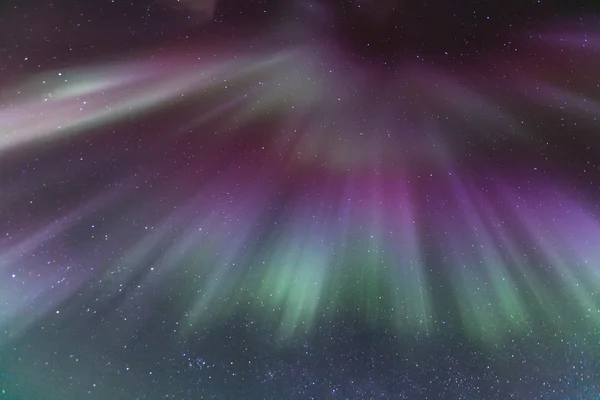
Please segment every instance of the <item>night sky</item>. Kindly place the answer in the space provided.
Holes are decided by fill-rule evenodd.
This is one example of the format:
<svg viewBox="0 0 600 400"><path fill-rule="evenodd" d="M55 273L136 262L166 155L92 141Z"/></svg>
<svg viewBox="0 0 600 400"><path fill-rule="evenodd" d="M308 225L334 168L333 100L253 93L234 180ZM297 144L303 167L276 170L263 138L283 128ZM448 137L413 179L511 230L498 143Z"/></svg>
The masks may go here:
<svg viewBox="0 0 600 400"><path fill-rule="evenodd" d="M597 2L538 0L131 0L5 0L0 3L0 400L140 399L321 400L457 399L600 400L600 6Z"/></svg>

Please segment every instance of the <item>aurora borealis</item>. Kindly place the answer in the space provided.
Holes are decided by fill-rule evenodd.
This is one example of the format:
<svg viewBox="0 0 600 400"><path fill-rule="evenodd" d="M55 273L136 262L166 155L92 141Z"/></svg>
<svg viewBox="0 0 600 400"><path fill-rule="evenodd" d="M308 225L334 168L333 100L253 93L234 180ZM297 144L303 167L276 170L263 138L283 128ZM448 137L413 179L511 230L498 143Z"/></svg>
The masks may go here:
<svg viewBox="0 0 600 400"><path fill-rule="evenodd" d="M501 2L327 1L155 1L71 0L63 3L7 2L0 9L0 399L526 399L597 399L600 395L600 144L600 30L595 6L582 3L568 7L544 1Z"/></svg>

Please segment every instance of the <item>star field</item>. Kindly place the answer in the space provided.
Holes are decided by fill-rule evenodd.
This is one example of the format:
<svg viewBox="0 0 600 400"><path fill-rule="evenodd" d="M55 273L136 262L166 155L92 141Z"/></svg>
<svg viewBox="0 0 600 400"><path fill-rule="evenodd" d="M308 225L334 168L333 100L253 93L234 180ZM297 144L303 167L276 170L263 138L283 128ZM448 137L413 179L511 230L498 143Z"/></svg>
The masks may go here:
<svg viewBox="0 0 600 400"><path fill-rule="evenodd" d="M109 399L373 399L600 399L600 145L600 36L598 6L591 2L521 1L517 2L354 0L239 1L235 0L72 0L61 2L8 1L0 4L0 400Z"/></svg>

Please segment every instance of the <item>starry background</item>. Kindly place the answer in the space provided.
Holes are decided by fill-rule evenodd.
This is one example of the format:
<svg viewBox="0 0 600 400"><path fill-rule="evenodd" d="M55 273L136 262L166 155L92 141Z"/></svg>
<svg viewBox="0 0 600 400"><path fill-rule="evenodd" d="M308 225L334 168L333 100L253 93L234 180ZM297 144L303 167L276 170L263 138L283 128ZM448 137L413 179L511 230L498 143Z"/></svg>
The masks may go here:
<svg viewBox="0 0 600 400"><path fill-rule="evenodd" d="M0 399L558 399L600 399L600 142L600 23L595 2L530 1L298 0L282 1L122 0L6 1L0 3Z"/></svg>

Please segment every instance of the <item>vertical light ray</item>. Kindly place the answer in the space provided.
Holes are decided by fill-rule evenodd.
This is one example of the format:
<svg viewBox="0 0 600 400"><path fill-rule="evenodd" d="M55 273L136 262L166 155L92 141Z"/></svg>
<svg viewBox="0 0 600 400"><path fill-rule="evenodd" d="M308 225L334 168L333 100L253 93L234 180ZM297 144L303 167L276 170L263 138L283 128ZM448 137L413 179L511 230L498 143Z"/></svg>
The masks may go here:
<svg viewBox="0 0 600 400"><path fill-rule="evenodd" d="M523 199L516 210L530 237L535 238L540 254L548 265L548 269L554 272L554 278L560 280L559 286L565 297L572 303L574 314L560 316L564 324L568 324L571 318L582 316L590 319L593 324L600 327L600 275L598 266L600 242L600 226L589 213L585 212L585 206L567 198L560 194L553 194L548 192L548 196L541 200L537 199Z"/></svg>
<svg viewBox="0 0 600 400"><path fill-rule="evenodd" d="M329 280L328 292L328 304L326 308L327 316L331 318L335 318L338 311L346 308L348 299L346 297L346 293L348 281L348 274L350 274L352 266L347 263L350 250L352 245L351 240L353 233L351 230L352 218L354 214L353 205L354 200L353 197L354 193L352 183L353 179L349 176L345 176L338 208L335 214L337 220L332 221L334 232L334 237L332 238L333 248L332 275Z"/></svg>
<svg viewBox="0 0 600 400"><path fill-rule="evenodd" d="M88 201L61 217L55 219L28 237L15 244L10 245L4 248L4 243L0 242L1 258L5 264L13 264L23 257L27 257L33 253L41 246L55 239L59 238L61 234L74 227L84 218L96 212L108 203L117 199L123 192L115 190L111 190L104 193L95 198Z"/></svg>
<svg viewBox="0 0 600 400"><path fill-rule="evenodd" d="M518 247L518 238L515 237L515 233L508 228L504 222L498 215L491 215L491 223L495 228L498 239L498 247L505 251L508 265L515 270L516 275L523 281L525 294L532 295L531 299L535 300L536 304L528 304L528 312L531 320L532 315L537 314L536 310L541 309L543 313L542 319L550 321L554 321L559 318L560 312L554 304L557 300L549 290L546 283L542 281L540 274L532 264L535 261L529 258ZM512 199L508 200L502 190L500 195L504 202L506 202L512 210L516 209L512 203Z"/></svg>
<svg viewBox="0 0 600 400"><path fill-rule="evenodd" d="M158 223L154 226L144 228L144 234L140 235L135 243L120 256L120 260L105 271L101 279L104 289L105 295L109 298L116 295L133 282L142 270L149 270L150 266L154 265L156 257L161 257L162 250L168 246L169 239L173 240L177 237L177 233L189 218L189 215L194 213L194 203L190 202L187 206L168 214ZM139 218L145 218L145 208L136 209L135 216ZM136 285L141 289L141 284Z"/></svg>
<svg viewBox="0 0 600 400"><path fill-rule="evenodd" d="M409 185L402 180L398 182L394 182L391 191L391 202L386 214L387 225L390 230L390 246L397 260L393 267L392 284L396 284L395 297L395 312L398 329L403 332L410 331L423 331L428 335L431 331L431 321L434 315L433 306L431 295L424 271L425 265L422 256L422 251L417 229L418 223L414 204L415 200L411 195Z"/></svg>
<svg viewBox="0 0 600 400"><path fill-rule="evenodd" d="M282 339L288 338L300 331L306 332L313 327L313 322L317 312L322 303L322 291L330 271L331 261L331 251L328 247L329 239L323 227L325 223L323 219L327 217L325 212L308 208L303 211L298 210L294 212L296 218L292 225L278 234L279 238L275 240L274 248L262 278L259 293L262 302L269 307L268 312L272 312L279 316L279 334Z"/></svg>
<svg viewBox="0 0 600 400"><path fill-rule="evenodd" d="M0 244L0 316L0 330L8 332L11 337L16 335L74 294L92 275L92 270L82 269L74 254L59 260L46 261L43 248L55 246L62 240L64 235L79 225L81 221L93 214L121 196L123 192L119 190L111 190L93 198L63 216L58 218L39 229L28 238L12 245L7 241Z"/></svg>
<svg viewBox="0 0 600 400"><path fill-rule="evenodd" d="M365 237L366 245L366 252L364 259L358 267L358 277L360 285L362 304L360 304L367 321L376 324L380 323L381 314L385 314L384 305L382 301L383 297L387 295L383 286L387 281L382 272L384 252L383 246L382 217L381 212L382 208L381 199L382 183L378 172L376 168L371 175L364 177L367 181L365 195L357 192L357 196L361 199L361 210L364 214L364 221L360 221L361 225L358 235Z"/></svg>
<svg viewBox="0 0 600 400"><path fill-rule="evenodd" d="M478 332L487 340L494 340L505 331L504 324L514 328L522 328L527 320L523 299L517 290L517 286L507 271L507 267L497 249L497 245L488 231L489 224L482 219L480 208L476 207L473 202L472 196L460 181L453 175L450 179L452 188L460 203L462 211L462 217L466 223L464 227L459 228L460 238L456 237L452 240L453 246L462 252L455 255L456 268L454 272L456 277L455 290L463 315L463 322L476 336ZM478 198L484 203L482 208L486 209L484 199ZM464 245L470 243L469 247Z"/></svg>
<svg viewBox="0 0 600 400"><path fill-rule="evenodd" d="M230 193L238 199L211 210L209 209L201 213L201 224L198 228L206 232L204 239L200 244L199 249L194 255L193 265L194 271L202 283L199 287L188 318L192 323L223 313L223 307L230 312L241 299L241 293L242 281L245 277L249 257L253 250L252 239L254 233L262 218L272 194L269 188L259 184L259 185L247 187L236 193Z"/></svg>

